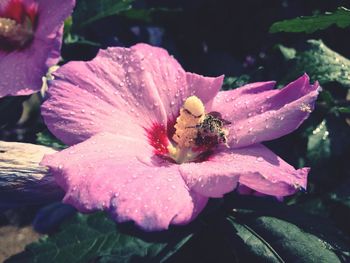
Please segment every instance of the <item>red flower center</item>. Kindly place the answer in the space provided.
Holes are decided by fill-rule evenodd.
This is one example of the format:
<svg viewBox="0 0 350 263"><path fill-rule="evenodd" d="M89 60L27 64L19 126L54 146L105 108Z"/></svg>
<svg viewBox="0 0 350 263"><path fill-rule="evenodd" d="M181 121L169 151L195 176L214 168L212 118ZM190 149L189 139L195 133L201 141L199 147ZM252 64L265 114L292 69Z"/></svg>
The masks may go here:
<svg viewBox="0 0 350 263"><path fill-rule="evenodd" d="M227 146L227 139L228 131L223 126L230 123L222 119L220 113L217 112L205 113L205 109L203 104L200 99L194 96L190 96L185 102L184 105L180 110L179 118L173 121L169 121L166 126L155 122L151 127L146 129L147 135L149 142L154 148L154 154L170 161L178 163L189 162L196 162L206 160L212 151L218 144L223 143Z"/></svg>
<svg viewBox="0 0 350 263"><path fill-rule="evenodd" d="M22 49L28 46L33 38L35 29L37 24L38 16L38 3L33 3L29 5L24 4L22 0L9 0L3 9L0 9L0 49L6 51L12 51L18 49Z"/></svg>

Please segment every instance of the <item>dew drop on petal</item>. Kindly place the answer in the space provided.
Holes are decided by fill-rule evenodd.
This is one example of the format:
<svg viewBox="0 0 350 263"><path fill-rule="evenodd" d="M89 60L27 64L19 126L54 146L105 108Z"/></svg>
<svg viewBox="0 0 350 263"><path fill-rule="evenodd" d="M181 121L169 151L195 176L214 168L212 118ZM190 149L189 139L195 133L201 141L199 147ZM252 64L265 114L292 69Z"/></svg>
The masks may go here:
<svg viewBox="0 0 350 263"><path fill-rule="evenodd" d="M259 162L261 162L265 160L261 157L257 157L256 160Z"/></svg>

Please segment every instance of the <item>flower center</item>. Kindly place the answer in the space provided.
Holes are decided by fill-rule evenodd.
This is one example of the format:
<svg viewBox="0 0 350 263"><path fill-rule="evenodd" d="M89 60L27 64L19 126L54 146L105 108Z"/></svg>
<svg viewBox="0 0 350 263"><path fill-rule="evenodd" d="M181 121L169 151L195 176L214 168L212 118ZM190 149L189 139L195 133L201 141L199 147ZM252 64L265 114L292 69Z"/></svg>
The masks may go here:
<svg viewBox="0 0 350 263"><path fill-rule="evenodd" d="M224 143L228 148L227 141L228 130L223 126L230 123L222 119L220 113L216 112L205 113L205 108L201 100L197 96L192 96L187 98L183 106L180 110L180 114L176 120L175 128L175 132L172 138L174 142L169 144L167 148L168 150L168 156L177 163L197 161L208 154L212 148L221 143Z"/></svg>
<svg viewBox="0 0 350 263"><path fill-rule="evenodd" d="M38 6L37 2L27 6L23 2L23 0L10 0L4 8L0 10L0 50L11 51L24 48L30 43L33 38L36 24L37 20L37 14Z"/></svg>

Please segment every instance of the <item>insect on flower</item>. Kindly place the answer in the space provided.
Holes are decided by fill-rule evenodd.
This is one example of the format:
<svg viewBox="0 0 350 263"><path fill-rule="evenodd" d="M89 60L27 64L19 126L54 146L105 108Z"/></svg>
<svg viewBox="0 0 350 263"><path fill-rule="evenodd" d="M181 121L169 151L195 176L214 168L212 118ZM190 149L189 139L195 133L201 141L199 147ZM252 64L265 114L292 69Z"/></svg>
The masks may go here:
<svg viewBox="0 0 350 263"><path fill-rule="evenodd" d="M222 118L221 114L218 112L209 112L205 117L202 123L198 124L196 127L198 131L197 135L195 139L195 144L198 146L206 145L217 142L217 144L224 143L228 148L229 146L227 143L228 130L223 127L226 125L230 125L231 122Z"/></svg>

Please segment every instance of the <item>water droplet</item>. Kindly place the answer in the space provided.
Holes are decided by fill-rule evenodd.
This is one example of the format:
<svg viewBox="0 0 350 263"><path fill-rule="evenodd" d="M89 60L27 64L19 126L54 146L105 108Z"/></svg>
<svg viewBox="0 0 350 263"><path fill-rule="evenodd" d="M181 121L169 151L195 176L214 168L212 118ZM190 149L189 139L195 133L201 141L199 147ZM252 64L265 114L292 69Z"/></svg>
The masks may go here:
<svg viewBox="0 0 350 263"><path fill-rule="evenodd" d="M261 157L257 157L256 160L259 162L261 162L265 160Z"/></svg>

